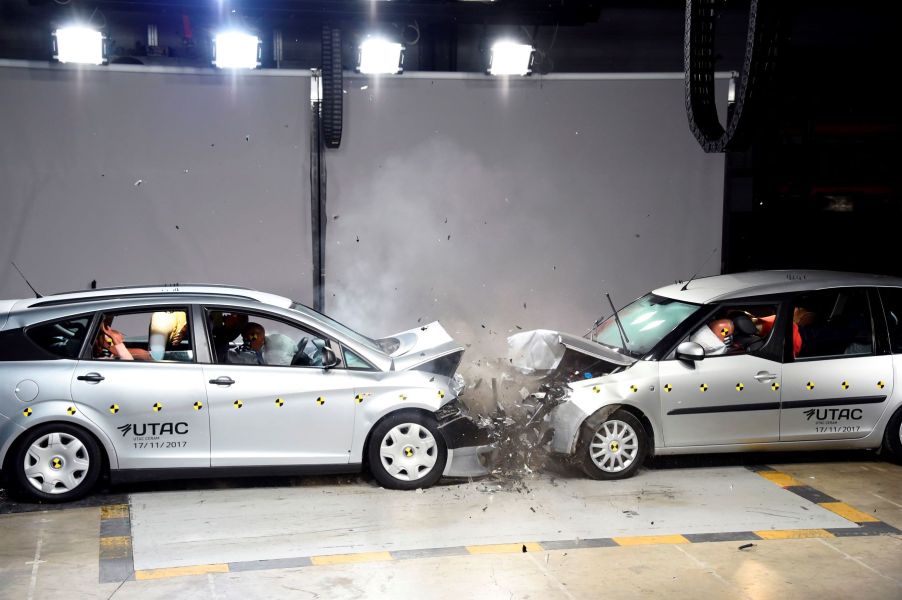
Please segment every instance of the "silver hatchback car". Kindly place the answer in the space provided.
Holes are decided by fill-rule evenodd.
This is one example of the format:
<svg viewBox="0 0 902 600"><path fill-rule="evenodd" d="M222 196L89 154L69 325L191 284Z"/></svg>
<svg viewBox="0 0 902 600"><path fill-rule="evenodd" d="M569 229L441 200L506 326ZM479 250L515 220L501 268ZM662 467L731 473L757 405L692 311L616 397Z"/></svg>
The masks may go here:
<svg viewBox="0 0 902 600"><path fill-rule="evenodd" d="M490 450L480 445L475 425L460 414L453 377L464 351L437 322L374 341L319 313L283 297L241 288L185 285L96 290L22 300L0 301L0 464L7 481L30 498L42 501L66 501L85 495L107 472L112 481L221 475L270 474L358 471L365 463L381 485L401 490L430 486L444 475L480 474L480 453Z"/></svg>
<svg viewBox="0 0 902 600"><path fill-rule="evenodd" d="M564 350L556 367L563 385L551 386L543 397L548 413L545 424L553 452L576 459L589 476L601 479L625 478L635 473L648 454L716 453L741 451L879 448L902 459L902 380L897 388L895 374L902 371L902 279L869 275L814 271L769 271L716 276L663 287L643 296L595 326L585 338L550 331Z"/></svg>

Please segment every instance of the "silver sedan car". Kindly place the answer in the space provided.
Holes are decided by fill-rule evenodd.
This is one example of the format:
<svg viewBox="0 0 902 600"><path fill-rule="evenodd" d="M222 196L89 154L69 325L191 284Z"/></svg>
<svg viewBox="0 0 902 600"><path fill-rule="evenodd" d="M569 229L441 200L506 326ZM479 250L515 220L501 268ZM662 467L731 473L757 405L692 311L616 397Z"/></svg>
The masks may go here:
<svg viewBox="0 0 902 600"><path fill-rule="evenodd" d="M366 464L381 485L398 489L426 488L444 475L480 474L483 451L475 426L460 413L453 378L464 350L436 322L378 340L369 339L333 320L287 298L248 289L206 285L143 287L97 290L21 300L0 301L0 466L8 483L24 495L38 501L66 501L85 495L103 475L114 481L220 475L285 474L356 471Z"/></svg>
<svg viewBox="0 0 902 600"><path fill-rule="evenodd" d="M561 350L551 372L556 381L543 396L546 432L555 453L576 459L590 477L613 480L634 475L647 455L777 450L878 449L902 460L902 380L897 388L895 374L902 369L902 279L869 275L816 271L770 271L717 276L666 286L641 297L598 324L584 338L545 330L525 337L537 347Z"/></svg>

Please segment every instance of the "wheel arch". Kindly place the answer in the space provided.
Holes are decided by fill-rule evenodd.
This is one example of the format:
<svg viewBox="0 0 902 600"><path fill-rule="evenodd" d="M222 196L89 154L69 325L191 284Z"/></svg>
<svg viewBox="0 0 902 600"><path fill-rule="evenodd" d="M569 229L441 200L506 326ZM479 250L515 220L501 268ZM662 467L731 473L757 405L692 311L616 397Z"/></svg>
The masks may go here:
<svg viewBox="0 0 902 600"><path fill-rule="evenodd" d="M435 413L421 407L410 406L408 407L400 407L384 414L374 422L367 432L362 449L362 463L365 468L369 468L369 446L372 436L373 431L384 421L389 418L400 413L414 413L435 419Z"/></svg>
<svg viewBox="0 0 902 600"><path fill-rule="evenodd" d="M111 467L110 450L104 440L100 437L90 428L85 426L82 422L69 420L57 420L47 420L36 423L31 427L22 430L11 442L8 446L6 453L2 460L2 470L6 477L9 477L12 472L12 461L26 438L28 433L32 431L37 427L57 424L71 426L81 430L94 440L101 452L101 469L99 477L107 480Z"/></svg>
<svg viewBox="0 0 902 600"><path fill-rule="evenodd" d="M579 435L576 446L577 449L583 443L588 432L593 430L604 421L612 414L618 410L622 409L628 412L638 419L642 425L648 438L648 442L647 447L648 457L654 456L655 452L655 432L653 424L647 415L639 408L630 404L615 403L603 406L584 420L579 430Z"/></svg>

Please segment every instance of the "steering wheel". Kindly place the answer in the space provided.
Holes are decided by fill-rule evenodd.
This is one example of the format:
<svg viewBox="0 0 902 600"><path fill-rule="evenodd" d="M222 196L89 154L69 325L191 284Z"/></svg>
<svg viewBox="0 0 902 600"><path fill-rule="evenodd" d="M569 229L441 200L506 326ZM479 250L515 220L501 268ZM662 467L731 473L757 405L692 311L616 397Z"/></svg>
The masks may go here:
<svg viewBox="0 0 902 600"><path fill-rule="evenodd" d="M291 362L291 366L312 366L312 362L309 356L304 351L308 342L308 338L304 337L297 343L297 350Z"/></svg>

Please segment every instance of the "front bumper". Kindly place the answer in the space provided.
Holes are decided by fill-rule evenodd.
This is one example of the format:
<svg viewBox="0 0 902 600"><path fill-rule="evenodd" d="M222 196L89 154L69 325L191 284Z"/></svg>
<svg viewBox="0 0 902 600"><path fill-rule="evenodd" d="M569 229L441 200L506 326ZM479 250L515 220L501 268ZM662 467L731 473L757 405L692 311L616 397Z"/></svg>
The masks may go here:
<svg viewBox="0 0 902 600"><path fill-rule="evenodd" d="M448 458L443 475L451 477L473 477L489 474L493 454L497 447L492 440L489 430L479 427L458 398L440 408L436 413L439 428L448 449Z"/></svg>
<svg viewBox="0 0 902 600"><path fill-rule="evenodd" d="M489 474L494 455L497 449L495 444L487 444L489 445L460 447L448 450L448 458L443 475L450 477L475 477Z"/></svg>
<svg viewBox="0 0 902 600"><path fill-rule="evenodd" d="M573 455L576 451L576 446L580 429L583 423L588 416L578 405L571 401L566 401L553 408L548 416L549 427L553 432L551 440L551 451L556 454Z"/></svg>

